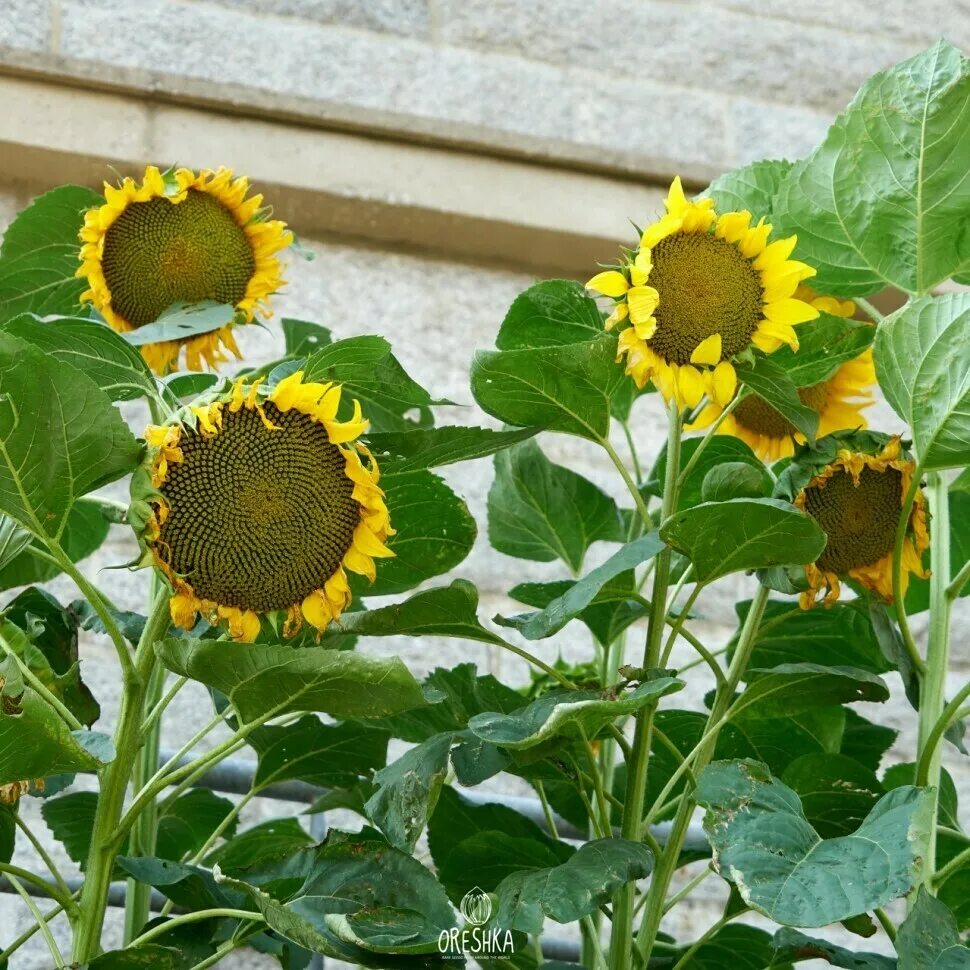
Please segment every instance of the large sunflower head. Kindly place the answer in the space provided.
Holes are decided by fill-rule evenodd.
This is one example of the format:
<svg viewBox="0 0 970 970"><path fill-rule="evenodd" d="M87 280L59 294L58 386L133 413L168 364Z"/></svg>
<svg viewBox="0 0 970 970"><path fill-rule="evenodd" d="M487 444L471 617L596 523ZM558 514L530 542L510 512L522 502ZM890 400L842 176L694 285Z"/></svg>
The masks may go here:
<svg viewBox="0 0 970 970"><path fill-rule="evenodd" d="M628 253L619 267L599 273L588 282L586 287L613 299L615 305L606 327L625 326L619 337L619 355L626 358L626 369L641 388L651 379L665 398L681 407L695 407L705 395L715 406L724 407L735 394L737 381L732 359L754 347L770 354L784 343L798 349L794 326L817 317L818 310L795 296L797 286L816 272L806 264L789 259L796 243L795 236L768 243L772 227L761 220L752 226L752 215L746 211L717 214L712 199L687 200L678 177L674 179L665 202L666 214L643 231L638 248Z"/></svg>
<svg viewBox="0 0 970 970"><path fill-rule="evenodd" d="M128 177L117 187L104 183L104 204L87 211L81 233L80 267L76 275L87 279L89 287L80 299L91 302L113 328L123 333L150 324L174 304L211 300L236 307L236 321L250 323L257 311L268 316L268 299L283 283L276 254L292 242L292 235L281 221L267 219L260 194L247 198L249 181L228 169L193 171L182 168L164 173L149 165L140 184ZM188 369L200 370L203 362L214 368L226 359L224 348L239 356L229 325L220 329L179 340L148 344L141 348L147 362L160 375L175 369L184 347Z"/></svg>
<svg viewBox="0 0 970 970"><path fill-rule="evenodd" d="M893 599L892 566L896 532L904 500L912 484L916 468L913 459L904 452L900 439L868 431L833 435L819 441L815 449L804 448L779 479L779 491L797 507L813 517L827 536L827 545L815 563L806 566L807 591L800 596L803 609L812 607L823 590L826 606L840 598L840 579L851 578L889 602ZM921 558L928 545L926 503L921 489L917 490L907 525L902 558L903 596L910 574L925 576Z"/></svg>
<svg viewBox="0 0 970 970"><path fill-rule="evenodd" d="M829 378L810 386L799 388L798 393L802 403L819 414L818 436L824 436L836 431L866 428L867 424L863 411L874 403L873 389L877 385L871 349L867 349L860 356L841 365ZM794 442L804 443L804 436L781 414L757 395L751 394L740 401L721 423L717 433L732 435L746 442L763 460L771 462L794 454ZM704 409L699 419L691 425L692 429L703 428L712 422L720 412L720 408L710 407Z"/></svg>
<svg viewBox="0 0 970 970"><path fill-rule="evenodd" d="M346 609L352 599L346 570L374 579L375 559L394 555L384 543L392 531L375 460L358 438L368 429L357 401L349 421L336 420L342 392L340 385L304 381L300 370L265 392L259 382L236 381L231 390L205 399L186 410L172 424L148 427L146 464L134 484L133 519L151 558L172 584L171 613L174 624L189 630L200 613L209 623L227 622L232 638L251 642L260 630L260 615L284 611L284 635L296 634L304 619L321 632Z"/></svg>

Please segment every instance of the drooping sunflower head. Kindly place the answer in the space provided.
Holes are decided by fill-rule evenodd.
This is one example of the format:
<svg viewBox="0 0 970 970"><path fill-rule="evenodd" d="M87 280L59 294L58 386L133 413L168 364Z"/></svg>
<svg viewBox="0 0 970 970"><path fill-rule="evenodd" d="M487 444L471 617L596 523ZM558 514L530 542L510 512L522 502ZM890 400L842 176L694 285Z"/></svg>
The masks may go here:
<svg viewBox="0 0 970 970"><path fill-rule="evenodd" d="M794 236L768 243L772 227L761 220L752 226L752 215L746 211L717 214L712 199L687 200L678 177L674 179L665 202L666 214L643 231L638 248L627 255L619 267L599 273L587 283L587 288L612 298L615 305L606 327L624 326L619 338L619 356L626 359L626 369L641 388L651 379L665 398L681 407L695 407L705 395L716 406L725 407L735 393L737 381L732 359L754 347L770 354L784 344L797 348L794 326L817 317L818 310L795 296L797 286L816 272L807 265L790 259L796 240Z"/></svg>
<svg viewBox="0 0 970 970"><path fill-rule="evenodd" d="M819 413L818 436L824 436L836 431L864 429L867 425L863 411L874 403L873 389L877 385L871 349L867 349L858 357L843 364L829 377L815 384L800 388L798 392L801 403ZM795 442L804 443L804 437L781 413L755 394L751 394L741 400L721 423L717 433L732 435L746 442L763 460L771 462L793 455ZM692 429L702 428L713 422L720 412L720 408L705 408L698 420L691 425Z"/></svg>
<svg viewBox="0 0 970 970"><path fill-rule="evenodd" d="M230 169L193 171L182 168L164 173L149 165L140 183L126 177L119 186L104 185L104 204L88 210L80 234L81 243L79 277L87 279L89 287L80 299L92 303L113 328L123 333L152 323L174 304L210 300L235 306L237 322L251 322L256 312L269 315L268 299L283 283L277 253L292 242L292 235L281 221L266 219L260 194L247 198L249 180L235 177ZM175 369L184 347L188 369L199 370L204 362L214 369L226 359L224 348L239 356L229 325L221 329L178 340L147 344L141 348L147 362L160 375Z"/></svg>
<svg viewBox="0 0 970 970"><path fill-rule="evenodd" d="M802 608L813 606L822 590L826 606L838 600L841 580L852 579L889 602L893 599L893 558L897 526L916 470L915 461L902 449L901 439L867 431L831 435L819 441L814 449L803 448L779 479L779 492L815 519L828 538L826 546L816 562L805 567L809 589L800 596ZM909 575L925 576L921 558L929 543L925 498L921 489L917 488L907 524L902 554L901 592L904 596Z"/></svg>
<svg viewBox="0 0 970 970"><path fill-rule="evenodd" d="M393 555L384 542L393 534L374 458L359 438L369 427L356 400L352 417L338 422L341 386L304 380L299 370L265 393L259 382L236 381L231 391L203 399L170 425L148 427L146 463L134 486L133 519L152 560L172 586L171 613L174 624L190 630L200 613L209 623L227 622L232 638L251 642L260 630L260 615L285 612L284 635L295 635L304 620L322 632L352 601L347 571L375 578L375 559Z"/></svg>

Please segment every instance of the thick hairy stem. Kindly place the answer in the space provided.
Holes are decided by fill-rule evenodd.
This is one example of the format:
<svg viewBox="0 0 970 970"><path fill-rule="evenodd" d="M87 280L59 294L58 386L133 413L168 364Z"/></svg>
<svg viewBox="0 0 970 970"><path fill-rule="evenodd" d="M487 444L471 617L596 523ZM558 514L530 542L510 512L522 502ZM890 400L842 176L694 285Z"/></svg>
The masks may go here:
<svg viewBox="0 0 970 970"><path fill-rule="evenodd" d="M702 746L693 761L693 771L697 776L713 757L717 738L751 655L770 592L764 587L759 587L753 599L723 685L717 691L710 715ZM642 922L638 934L637 945L645 961L649 961L665 909L665 902L671 879L678 866L681 850L695 807L692 792L686 791L682 797L663 853L652 876Z"/></svg>
<svg viewBox="0 0 970 970"><path fill-rule="evenodd" d="M110 883L118 848L117 832L122 814L126 792L142 741L142 730L148 686L155 666L154 642L166 632L169 622L168 605L165 597L159 597L144 630L136 652L133 675L126 677L126 686L114 739L115 759L100 772L101 785L86 868L86 876L80 899L81 920L76 933L74 947L74 961L83 964L98 955Z"/></svg>
<svg viewBox="0 0 970 970"><path fill-rule="evenodd" d="M621 831L622 838L640 841L649 755L652 720L652 710L637 716L631 756L627 768L627 782ZM671 551L666 547L657 555L647 636L644 651L643 666L648 669L658 667L667 614L667 599L670 577ZM631 962L633 941L634 885L630 882L617 891L614 901L610 962L611 970L627 970ZM680 463L681 421L677 407L672 403L668 409L667 461L661 511L661 522L676 510L677 486Z"/></svg>
<svg viewBox="0 0 970 970"><path fill-rule="evenodd" d="M947 595L950 578L949 520L947 481L939 472L929 473L927 484L927 494L933 530L931 546L930 609L926 670L921 689L919 717L918 748L921 764L926 753L925 782L936 791L924 867L924 883L928 891L933 891L932 879L936 868L936 819L941 770L941 748L933 732L942 718L945 706L946 677L949 664L949 646L952 599Z"/></svg>

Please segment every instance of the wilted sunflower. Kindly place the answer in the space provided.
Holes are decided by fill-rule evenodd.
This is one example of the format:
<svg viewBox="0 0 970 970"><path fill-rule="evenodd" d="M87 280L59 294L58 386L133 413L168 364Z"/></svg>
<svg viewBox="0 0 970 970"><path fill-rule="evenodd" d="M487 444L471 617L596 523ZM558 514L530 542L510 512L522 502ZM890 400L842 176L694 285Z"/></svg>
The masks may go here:
<svg viewBox="0 0 970 970"><path fill-rule="evenodd" d="M118 188L104 183L105 204L87 210L81 236L79 277L87 278L89 288L80 299L90 301L116 331L127 332L154 322L173 304L210 300L236 307L236 320L249 323L257 311L268 316L268 297L282 286L279 260L273 255L293 242L282 221L265 219L261 194L246 198L250 183L245 177L234 178L231 169L193 171L182 168L162 174L156 166L148 166L141 184L126 177ZM164 374L175 368L184 346L187 368L200 371L203 362L214 368L227 359L223 347L240 356L229 325L220 329L179 340L148 344L140 349L154 372Z"/></svg>
<svg viewBox="0 0 970 970"><path fill-rule="evenodd" d="M857 432L821 438L815 449L803 449L779 479L779 492L815 519L827 536L827 545L816 562L805 567L809 590L800 596L801 607L810 608L824 589L826 606L839 599L840 579L851 578L889 602L893 597L892 564L896 532L903 502L912 483L916 464L902 449L900 438L868 432ZM902 592L904 596L910 573L923 577L922 555L928 546L926 503L922 491L917 489L908 524L902 554Z"/></svg>
<svg viewBox="0 0 970 970"><path fill-rule="evenodd" d="M173 623L189 630L200 613L209 623L227 622L232 638L251 642L260 630L260 615L285 610L284 635L296 634L304 619L321 632L346 609L352 598L345 569L375 579L374 559L393 555L384 542L392 532L376 463L366 446L356 440L369 427L356 400L350 420L337 421L342 387L331 383L305 382L299 370L265 393L258 380L248 385L239 379L231 389L188 409L180 421L147 428L148 458L133 486L133 522L139 527L151 559L166 575L174 591L170 604Z"/></svg>
<svg viewBox="0 0 970 970"><path fill-rule="evenodd" d="M768 244L772 227L763 220L752 226L749 211L715 213L713 199L687 200L678 177L674 179L665 202L666 214L643 232L638 249L629 253L619 268L598 273L586 285L590 289L614 299L615 305L606 328L630 321L619 337L619 357L626 356L626 370L641 388L651 379L665 398L681 407L695 407L705 394L714 405L724 408L736 391L737 379L732 359L753 346L769 354L785 344L798 349L794 326L817 317L819 311L794 295L799 284L816 273L809 265L789 259L797 238L793 236Z"/></svg>

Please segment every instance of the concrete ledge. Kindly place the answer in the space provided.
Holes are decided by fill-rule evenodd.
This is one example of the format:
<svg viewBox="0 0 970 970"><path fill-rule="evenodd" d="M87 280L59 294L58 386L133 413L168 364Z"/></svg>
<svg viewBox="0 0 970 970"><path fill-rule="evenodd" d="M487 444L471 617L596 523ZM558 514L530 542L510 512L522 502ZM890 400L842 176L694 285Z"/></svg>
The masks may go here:
<svg viewBox="0 0 970 970"><path fill-rule="evenodd" d="M128 175L147 162L201 166L228 165L251 176L280 215L305 236L332 236L546 273L584 276L599 262L614 259L619 243L634 240L627 218L645 222L661 205L662 191L637 181L517 159L309 126L288 118L254 118L203 107L160 102L133 92L110 92L9 75L0 77L0 98L6 109L0 117L0 178L36 190L68 180L97 185L115 169Z"/></svg>

